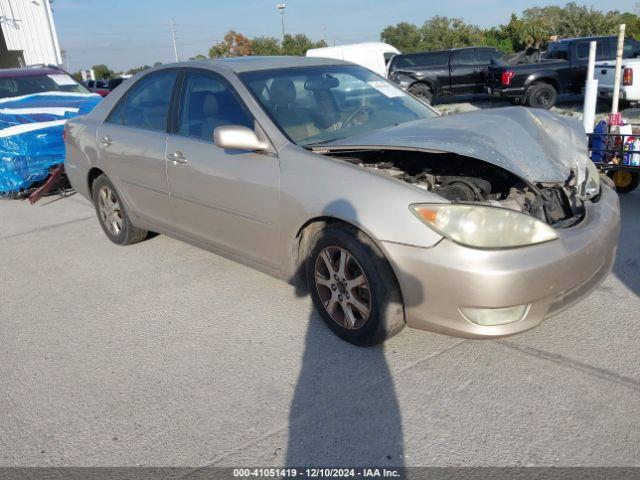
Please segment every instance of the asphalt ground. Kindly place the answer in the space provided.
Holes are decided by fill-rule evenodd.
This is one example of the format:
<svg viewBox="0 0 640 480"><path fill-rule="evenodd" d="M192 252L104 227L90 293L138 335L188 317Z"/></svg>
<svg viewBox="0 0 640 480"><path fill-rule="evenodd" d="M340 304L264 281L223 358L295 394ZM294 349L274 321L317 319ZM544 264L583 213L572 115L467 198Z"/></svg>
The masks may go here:
<svg viewBox="0 0 640 480"><path fill-rule="evenodd" d="M623 231L614 271L600 288L576 306L527 333L498 341L469 341L407 329L380 348L358 349L333 336L312 308L310 298L297 296L293 287L241 265L161 235L131 247L116 247L103 235L91 206L77 195L59 200L52 196L33 207L23 201L0 201L0 466L268 466L272 465L357 466L640 466L640 191L622 197Z"/></svg>

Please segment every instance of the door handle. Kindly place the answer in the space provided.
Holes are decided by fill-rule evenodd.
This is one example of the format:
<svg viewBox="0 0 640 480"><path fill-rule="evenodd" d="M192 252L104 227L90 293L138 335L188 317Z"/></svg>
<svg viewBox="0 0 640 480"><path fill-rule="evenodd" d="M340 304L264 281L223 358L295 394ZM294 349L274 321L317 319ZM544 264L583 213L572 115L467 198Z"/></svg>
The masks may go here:
<svg viewBox="0 0 640 480"><path fill-rule="evenodd" d="M175 164L184 164L188 162L188 161L184 156L182 152L178 151L175 152L167 155L168 160L172 161Z"/></svg>
<svg viewBox="0 0 640 480"><path fill-rule="evenodd" d="M104 146L109 146L113 144L113 142L110 137L111 136L105 135L107 136L103 136L100 140L100 143Z"/></svg>

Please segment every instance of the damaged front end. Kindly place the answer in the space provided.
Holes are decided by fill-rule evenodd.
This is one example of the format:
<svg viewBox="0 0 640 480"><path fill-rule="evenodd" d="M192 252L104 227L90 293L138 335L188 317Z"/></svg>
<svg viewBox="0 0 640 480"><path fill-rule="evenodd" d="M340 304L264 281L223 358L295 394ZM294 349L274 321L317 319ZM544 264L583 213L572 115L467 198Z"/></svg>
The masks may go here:
<svg viewBox="0 0 640 480"><path fill-rule="evenodd" d="M450 153L436 153L412 150L362 148L358 149L340 149L323 152L334 158L362 167L374 173L394 178L435 194L452 203L472 204L502 208L529 215L555 228L565 228L579 223L585 213L585 201L594 201L599 193L599 181L598 172L588 172L581 174L588 179L578 184L578 172L572 172L564 182L538 183L528 182L499 166L477 159Z"/></svg>
<svg viewBox="0 0 640 480"><path fill-rule="evenodd" d="M585 202L597 200L600 189L600 178L594 164L588 160L586 137L580 123L545 111L534 111L520 107L492 109L411 122L334 141L322 146L322 153L359 165L376 173L390 176L436 194L450 202L479 204L507 209L529 215L555 228L569 227L579 222L584 216Z"/></svg>

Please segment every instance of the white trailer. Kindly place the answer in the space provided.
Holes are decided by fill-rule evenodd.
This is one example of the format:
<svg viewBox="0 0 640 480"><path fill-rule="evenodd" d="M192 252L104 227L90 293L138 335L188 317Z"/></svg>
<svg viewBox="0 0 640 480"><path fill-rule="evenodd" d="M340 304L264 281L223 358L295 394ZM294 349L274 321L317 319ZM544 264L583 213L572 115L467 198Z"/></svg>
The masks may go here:
<svg viewBox="0 0 640 480"><path fill-rule="evenodd" d="M401 53L398 49L388 44L380 42L368 42L330 47L311 49L306 52L306 57L317 57L344 60L360 65L386 78L388 74L387 66L390 59L395 55Z"/></svg>

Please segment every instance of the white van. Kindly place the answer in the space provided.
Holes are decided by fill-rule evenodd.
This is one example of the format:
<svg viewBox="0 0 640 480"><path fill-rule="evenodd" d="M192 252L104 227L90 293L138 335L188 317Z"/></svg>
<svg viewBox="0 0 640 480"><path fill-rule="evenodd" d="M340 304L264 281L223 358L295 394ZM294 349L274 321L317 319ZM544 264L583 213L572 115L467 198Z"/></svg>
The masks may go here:
<svg viewBox="0 0 640 480"><path fill-rule="evenodd" d="M311 49L306 52L306 57L316 57L336 59L348 61L362 66L386 78L388 74L387 66L390 59L395 55L402 53L397 49L389 44L378 42L368 42L364 43L352 44L330 47Z"/></svg>

